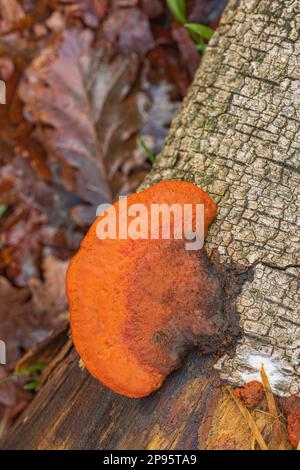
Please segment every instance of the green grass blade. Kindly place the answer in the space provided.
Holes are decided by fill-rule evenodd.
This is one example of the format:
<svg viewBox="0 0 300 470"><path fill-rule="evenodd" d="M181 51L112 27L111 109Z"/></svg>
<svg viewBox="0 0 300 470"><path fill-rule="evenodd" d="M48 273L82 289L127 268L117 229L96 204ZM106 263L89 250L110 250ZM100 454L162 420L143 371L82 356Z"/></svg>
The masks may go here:
<svg viewBox="0 0 300 470"><path fill-rule="evenodd" d="M23 388L26 390L31 390L35 391L37 388L39 383L38 380L33 380L25 384Z"/></svg>
<svg viewBox="0 0 300 470"><path fill-rule="evenodd" d="M202 54L204 54L205 50L207 46L207 45L203 43L199 43L196 45L196 49Z"/></svg>
<svg viewBox="0 0 300 470"><path fill-rule="evenodd" d="M138 139L138 143L140 146L144 151L148 158L151 163L154 163L155 159L155 156L153 152L149 149L144 140L142 137L139 137Z"/></svg>
<svg viewBox="0 0 300 470"><path fill-rule="evenodd" d="M192 33L197 34L200 38L209 39L211 38L214 32L214 30L206 26L201 24L191 23L185 23L184 26L188 31Z"/></svg>
<svg viewBox="0 0 300 470"><path fill-rule="evenodd" d="M7 209L7 206L4 204L0 204L0 218L3 216Z"/></svg>
<svg viewBox="0 0 300 470"><path fill-rule="evenodd" d="M22 369L18 371L13 372L12 374L2 379L0 379L0 384L4 383L9 381L18 379L20 377L30 376L30 374L41 371L47 366L47 362L40 362L27 367Z"/></svg>
<svg viewBox="0 0 300 470"><path fill-rule="evenodd" d="M169 8L179 23L183 25L187 22L186 16L186 4L185 0L166 0Z"/></svg>

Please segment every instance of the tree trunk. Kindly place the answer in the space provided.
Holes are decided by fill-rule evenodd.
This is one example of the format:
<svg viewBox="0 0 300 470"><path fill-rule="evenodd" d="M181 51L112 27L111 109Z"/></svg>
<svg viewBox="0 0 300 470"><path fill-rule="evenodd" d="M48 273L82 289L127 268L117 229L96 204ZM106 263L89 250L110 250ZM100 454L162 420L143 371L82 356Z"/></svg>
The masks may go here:
<svg viewBox="0 0 300 470"><path fill-rule="evenodd" d="M8 438L6 448L188 449L202 448L249 448L250 438L240 417L233 423L231 418L235 406L222 388L217 386L219 377L230 383L240 384L257 376L261 363L265 364L273 388L279 395L300 394L299 360L300 322L296 310L299 299L296 283L299 270L299 232L297 228L297 196L299 192L299 170L297 160L299 154L300 90L300 8L298 0L231 0L228 5L218 30L213 37L180 112L174 120L164 148L142 187L148 186L163 179L181 179L191 181L203 188L219 203L218 215L210 230L205 249L223 266L230 266L247 276L236 302L242 333L234 354L221 357L216 364L213 358L201 358L196 351L189 356L182 367L170 376L159 391L145 399L128 399L117 395L103 387L78 366L78 357L70 344L51 367L47 380Z"/></svg>

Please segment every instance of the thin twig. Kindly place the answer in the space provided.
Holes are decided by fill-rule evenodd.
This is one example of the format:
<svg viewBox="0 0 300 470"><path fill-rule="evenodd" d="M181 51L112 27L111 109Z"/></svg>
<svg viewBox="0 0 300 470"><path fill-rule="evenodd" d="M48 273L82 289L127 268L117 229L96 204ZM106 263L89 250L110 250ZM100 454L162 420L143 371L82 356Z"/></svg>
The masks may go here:
<svg viewBox="0 0 300 470"><path fill-rule="evenodd" d="M286 447L284 443L285 440L283 428L285 428L280 420L279 414L274 395L273 394L269 380L263 364L262 363L260 373L265 392L268 407L270 414L274 420L271 429L272 436L269 442L269 445L272 450L274 447L278 450L285 450Z"/></svg>
<svg viewBox="0 0 300 470"><path fill-rule="evenodd" d="M0 439L1 439L4 433L7 423L8 423L10 411L9 408L6 408L3 416L1 421L0 422Z"/></svg>
<svg viewBox="0 0 300 470"><path fill-rule="evenodd" d="M236 397L231 389L228 389L229 392L231 396L235 402L241 413L244 417L255 438L259 445L262 450L268 450L268 448L260 431L257 426L257 425L249 412L244 406L240 400L240 399Z"/></svg>
<svg viewBox="0 0 300 470"><path fill-rule="evenodd" d="M268 377L264 368L264 366L262 363L260 373L262 381L265 391L268 407L270 412L273 417L279 420L278 412L275 400L270 384Z"/></svg>
<svg viewBox="0 0 300 470"><path fill-rule="evenodd" d="M250 446L251 450L255 450L255 445L256 441L254 433L251 430L251 435Z"/></svg>

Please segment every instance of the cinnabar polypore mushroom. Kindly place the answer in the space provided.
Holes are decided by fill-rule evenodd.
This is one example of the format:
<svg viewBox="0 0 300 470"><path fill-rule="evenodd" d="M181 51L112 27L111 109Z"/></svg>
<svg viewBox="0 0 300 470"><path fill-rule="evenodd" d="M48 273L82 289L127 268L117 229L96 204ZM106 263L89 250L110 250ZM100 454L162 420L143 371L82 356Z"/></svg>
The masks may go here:
<svg viewBox="0 0 300 470"><path fill-rule="evenodd" d="M280 406L285 415L287 419L287 424L288 438L294 448L299 448L300 442L300 397L293 395L295 396L285 397L280 399Z"/></svg>
<svg viewBox="0 0 300 470"><path fill-rule="evenodd" d="M235 388L233 392L236 397L240 399L246 408L253 408L257 406L261 401L263 397L263 387L261 383L257 381L250 381L241 387Z"/></svg>
<svg viewBox="0 0 300 470"><path fill-rule="evenodd" d="M67 276L67 291L70 307L72 337L76 348L86 367L93 376L115 392L130 397L143 397L159 388L168 374L180 365L183 356L192 346L196 345L208 352L215 336L221 333L224 324L221 283L204 250L186 251L184 239L137 239L98 239L97 234L97 224L106 213L97 218L81 244L80 249L71 262ZM130 195L127 199L127 208L134 204L143 204L150 210L152 204L192 204L193 208L198 204L204 204L204 229L205 235L216 214L216 204L207 193L191 183L185 182L166 181L157 184L139 193ZM121 210L119 201L114 204L117 216Z"/></svg>

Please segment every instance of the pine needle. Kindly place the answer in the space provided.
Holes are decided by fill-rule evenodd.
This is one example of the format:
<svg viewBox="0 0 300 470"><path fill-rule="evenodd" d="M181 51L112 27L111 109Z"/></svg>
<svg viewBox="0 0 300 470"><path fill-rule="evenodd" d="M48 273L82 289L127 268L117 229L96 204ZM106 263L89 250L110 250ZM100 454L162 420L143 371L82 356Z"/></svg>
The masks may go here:
<svg viewBox="0 0 300 470"><path fill-rule="evenodd" d="M270 415L272 415L274 422L272 428L272 436L269 442L270 449L282 450L286 450L285 437L285 431L281 422L280 417L274 396L271 387L268 377L263 365L262 363L260 373L263 385L265 392L267 403Z"/></svg>
<svg viewBox="0 0 300 470"><path fill-rule="evenodd" d="M279 420L279 417L277 408L275 400L270 384L268 377L264 368L264 366L262 363L260 373L265 392L268 406L270 414L275 418Z"/></svg>
<svg viewBox="0 0 300 470"><path fill-rule="evenodd" d="M9 420L10 411L9 408L6 408L3 416L0 422L0 439L1 439L4 433L6 427Z"/></svg>
<svg viewBox="0 0 300 470"><path fill-rule="evenodd" d="M256 440L259 446L262 450L268 450L268 448L261 433L256 424L249 411L245 408L240 399L236 397L231 389L229 388L228 390L231 396L235 402L241 413L245 419L249 427L253 434L253 440Z"/></svg>
<svg viewBox="0 0 300 470"><path fill-rule="evenodd" d="M253 432L251 430L251 437L250 446L251 450L255 450L255 444L256 440Z"/></svg>

